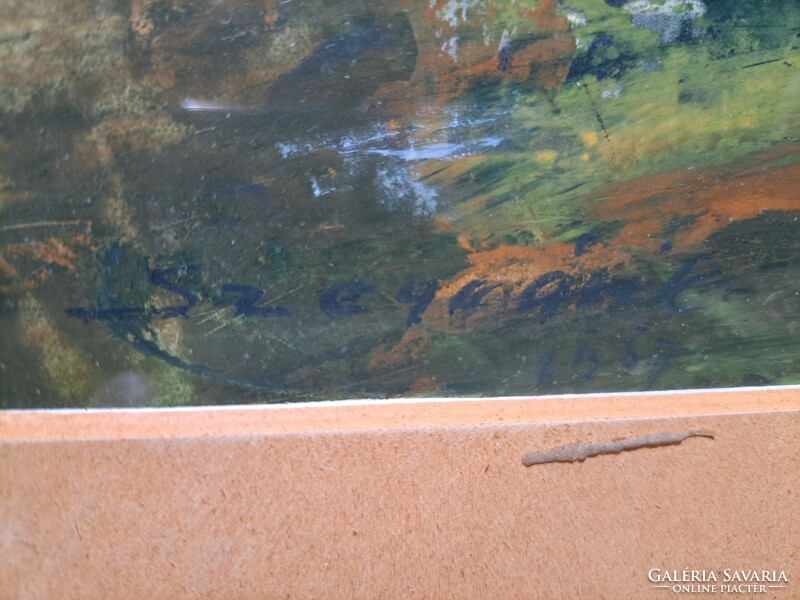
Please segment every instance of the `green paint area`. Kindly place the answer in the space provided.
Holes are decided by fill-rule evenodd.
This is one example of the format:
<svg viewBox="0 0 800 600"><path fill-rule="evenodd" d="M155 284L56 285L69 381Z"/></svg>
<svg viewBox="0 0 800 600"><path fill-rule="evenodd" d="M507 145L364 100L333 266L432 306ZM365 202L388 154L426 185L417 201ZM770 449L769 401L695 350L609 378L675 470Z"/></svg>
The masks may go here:
<svg viewBox="0 0 800 600"><path fill-rule="evenodd" d="M524 85L508 84L497 94L516 98L508 129L527 132L520 136L520 151L488 157L454 179L456 184L466 180L478 182L464 188L459 208L452 212L464 229L513 235L523 222L537 238L567 239L579 232L566 224L584 219L584 208L610 183L661 172L724 165L750 150L778 145L795 138L800 124L800 52L796 35L800 22L797 8L789 3L777 3L774 11L755 10L747 1L722 10L717 6L693 22L696 38L667 45L661 43L657 32L632 25L630 12L597 2L568 2L566 6L586 23L571 26L570 33L579 41L569 75L556 93L526 89ZM437 173L435 182L447 180L447 168Z"/></svg>
<svg viewBox="0 0 800 600"><path fill-rule="evenodd" d="M0 46L0 331L0 406L162 406L411 395L512 395L800 383L800 246L800 154L796 140L800 124L800 9L796 2L601 2L597 0L409 3L404 0L337 3L192 2L64 3L58 15L36 0L29 20L0 11L7 35Z"/></svg>

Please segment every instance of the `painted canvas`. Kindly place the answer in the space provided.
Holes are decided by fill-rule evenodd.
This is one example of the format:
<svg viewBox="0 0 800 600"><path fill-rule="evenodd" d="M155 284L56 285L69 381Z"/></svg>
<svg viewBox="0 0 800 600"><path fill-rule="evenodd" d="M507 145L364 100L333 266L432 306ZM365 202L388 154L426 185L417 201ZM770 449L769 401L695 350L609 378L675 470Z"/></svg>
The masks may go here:
<svg viewBox="0 0 800 600"><path fill-rule="evenodd" d="M794 0L114 0L3 0L0 14L0 407L159 406L410 396L494 396L800 384L800 5Z"/></svg>

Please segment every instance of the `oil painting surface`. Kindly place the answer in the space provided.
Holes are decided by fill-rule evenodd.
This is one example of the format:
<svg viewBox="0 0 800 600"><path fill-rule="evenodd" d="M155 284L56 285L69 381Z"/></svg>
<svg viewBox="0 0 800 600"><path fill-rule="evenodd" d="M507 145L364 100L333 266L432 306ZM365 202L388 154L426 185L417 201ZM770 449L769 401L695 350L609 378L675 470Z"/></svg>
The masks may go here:
<svg viewBox="0 0 800 600"><path fill-rule="evenodd" d="M800 384L800 6L793 0L515 0L290 0L127 0L5 1L0 14L0 407L155 406L401 396L480 396Z"/></svg>

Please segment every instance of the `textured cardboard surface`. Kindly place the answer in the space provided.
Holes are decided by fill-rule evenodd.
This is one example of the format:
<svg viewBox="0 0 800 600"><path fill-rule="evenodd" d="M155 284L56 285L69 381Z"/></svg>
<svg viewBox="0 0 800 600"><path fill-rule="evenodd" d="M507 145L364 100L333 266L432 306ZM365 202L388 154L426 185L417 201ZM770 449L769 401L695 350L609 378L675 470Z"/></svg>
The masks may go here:
<svg viewBox="0 0 800 600"><path fill-rule="evenodd" d="M0 415L0 598L37 598L666 598L678 595L651 587L648 570L784 570L789 586L751 595L760 598L799 598L800 389L607 397L274 407L173 411L6 413ZM522 454L574 442L586 443L696 428L713 431L715 439L691 438L676 446L643 449L570 463L521 466Z"/></svg>

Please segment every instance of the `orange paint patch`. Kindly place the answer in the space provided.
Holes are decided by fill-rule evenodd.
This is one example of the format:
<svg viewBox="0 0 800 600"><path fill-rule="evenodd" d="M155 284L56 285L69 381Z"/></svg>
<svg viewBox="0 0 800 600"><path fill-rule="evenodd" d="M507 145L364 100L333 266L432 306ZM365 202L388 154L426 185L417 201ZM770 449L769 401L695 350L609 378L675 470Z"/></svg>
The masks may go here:
<svg viewBox="0 0 800 600"><path fill-rule="evenodd" d="M458 244L461 248L470 252L474 252L477 250L473 247L469 238L465 235L460 235L457 239Z"/></svg>
<svg viewBox="0 0 800 600"><path fill-rule="evenodd" d="M75 252L61 240L56 238L52 238L45 243L37 242L30 242L30 252L34 259L45 263L49 265L55 265L63 267L70 273L75 273Z"/></svg>
<svg viewBox="0 0 800 600"><path fill-rule="evenodd" d="M279 15L275 0L264 0L264 21L267 28L274 28L277 23Z"/></svg>
<svg viewBox="0 0 800 600"><path fill-rule="evenodd" d="M616 237L612 241L612 243L624 248L633 248L640 250L651 252L655 252L659 250L663 242L660 235L663 223L648 220L648 221L629 223L623 226Z"/></svg>
<svg viewBox="0 0 800 600"><path fill-rule="evenodd" d="M0 273L12 282L8 285L0 286L0 292L8 292L14 289L32 290L49 279L51 267L59 267L71 274L77 271L77 258L76 249L85 248L92 252L96 251L91 238L91 229L86 233L77 235L66 240L53 237L44 242L38 241L30 241L25 243L8 245L4 247L2 253L8 260L0 256ZM19 273L28 273L21 277Z"/></svg>
<svg viewBox="0 0 800 600"><path fill-rule="evenodd" d="M520 293L544 274L553 271L561 271L580 278L588 278L590 273L602 268L610 270L624 266L628 260L628 254L616 248L598 245L580 256L575 256L575 245L570 243L553 243L543 247L534 248L502 245L494 250L481 252L474 251L467 257L473 265L462 271L449 282L443 283L434 300L425 312L424 319L445 331L454 332L468 329L473 330L484 321L496 324L498 315L514 315ZM449 313L449 302L465 285L477 280L484 280L487 286L497 286L484 297L482 302L488 306L488 310L472 311L458 320L452 319Z"/></svg>
<svg viewBox="0 0 800 600"><path fill-rule="evenodd" d="M527 10L522 12L522 16L531 16L536 25L538 30L545 32L567 32L569 29L569 23L567 19L558 14L558 3L554 0L542 0L541 4L533 11Z"/></svg>
<svg viewBox="0 0 800 600"><path fill-rule="evenodd" d="M437 216L431 217L431 223L437 233L444 234L452 233L452 228L449 222L442 218Z"/></svg>
<svg viewBox="0 0 800 600"><path fill-rule="evenodd" d="M626 261L627 256L615 250L609 250L599 246L580 256L575 257L575 245L571 243L553 243L543 247L536 248L502 245L491 251L474 252L467 257L473 266L463 271L449 284L442 287L440 294L450 297L469 281L476 279L520 285L526 285L545 273L554 270L562 270L569 273L578 274L604 267L611 268Z"/></svg>
<svg viewBox="0 0 800 600"><path fill-rule="evenodd" d="M575 39L567 34L562 34L555 38L540 40L522 50L519 54L519 62L527 62L530 66L530 79L543 88L550 90L555 90L559 88L561 83L568 75L575 47ZM518 54L514 54L514 60L518 61Z"/></svg>
<svg viewBox="0 0 800 600"><path fill-rule="evenodd" d="M440 16L446 7L445 0L424 3L424 8L405 0L399 0L400 5L407 6L417 44L418 54L414 73L408 82L386 84L372 97L381 113L394 116L419 114L419 105L413 98L426 98L425 102L439 105L457 97L475 85L490 79L510 79L521 82L530 80L538 86L548 90L557 89L568 74L575 48L575 39L569 32L569 21L558 12L558 3L554 0L545 0L534 10L522 9L519 15L530 21L527 33L533 36L532 41L514 51L509 69L500 71L497 48L498 38L492 39L488 44L484 42L484 27L495 22L497 10L493 3L483 6L472 6L467 20L457 19L455 25ZM445 41L457 38L457 48L452 55Z"/></svg>
<svg viewBox="0 0 800 600"><path fill-rule="evenodd" d="M800 162L766 169L762 166L719 172L669 172L637 179L612 188L604 200L590 212L589 219L627 223L611 243L616 247L650 251L658 249L668 236L667 232L680 220L682 224L671 240L674 250L687 251L699 246L714 233L736 221L751 219L766 211L800 211ZM800 148L793 147L781 152L759 157L754 163L759 165L796 154Z"/></svg>

